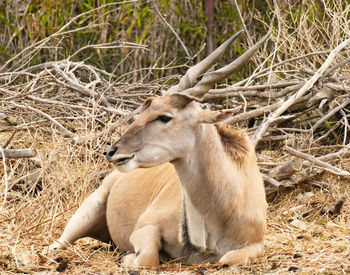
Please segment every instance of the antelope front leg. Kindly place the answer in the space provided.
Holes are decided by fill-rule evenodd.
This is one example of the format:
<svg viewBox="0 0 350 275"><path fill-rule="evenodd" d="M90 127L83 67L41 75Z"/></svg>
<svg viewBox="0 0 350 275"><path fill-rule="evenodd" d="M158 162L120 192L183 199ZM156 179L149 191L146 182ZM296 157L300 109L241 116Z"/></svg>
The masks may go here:
<svg viewBox="0 0 350 275"><path fill-rule="evenodd" d="M133 244L135 253L127 254L123 259L123 263L128 267L133 268L138 267L149 268L159 266L159 251L161 244L161 238L159 230L155 225L148 225L134 231L130 238L130 242Z"/></svg>
<svg viewBox="0 0 350 275"><path fill-rule="evenodd" d="M264 244L263 242L256 242L258 243L253 243L239 249L229 251L220 258L219 263L222 264L231 265L229 266L238 265L243 265L247 264L249 258L254 258L259 256L263 254Z"/></svg>
<svg viewBox="0 0 350 275"><path fill-rule="evenodd" d="M83 203L74 214L68 222L62 234L59 239L49 246L49 251L64 248L67 244L72 243L81 238L86 237L92 237L102 241L107 242L111 240L108 230L106 218L106 205L109 192L113 182L106 177L106 181L101 186L85 199Z"/></svg>

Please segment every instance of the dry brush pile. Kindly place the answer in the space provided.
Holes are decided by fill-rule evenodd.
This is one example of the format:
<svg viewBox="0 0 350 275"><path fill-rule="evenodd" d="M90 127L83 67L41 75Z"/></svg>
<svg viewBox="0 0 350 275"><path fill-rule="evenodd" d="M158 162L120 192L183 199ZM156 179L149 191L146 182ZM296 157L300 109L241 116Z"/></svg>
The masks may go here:
<svg viewBox="0 0 350 275"><path fill-rule="evenodd" d="M231 108L241 106L240 112L226 121L234 127L247 128L256 146L270 204L266 255L245 267L233 268L231 272L279 272L301 268L308 272L318 269L327 272L349 272L349 226L350 210L347 206L350 172L349 118L350 114L350 6L325 10L328 21L311 23L306 13L293 25L288 25L287 14L273 1L274 20L266 29L272 30L271 38L254 58L249 68L251 75L236 83L219 84L203 98L203 106L215 109ZM63 28L55 34L28 47L7 64L20 64L0 73L0 154L1 166L0 205L0 270L12 272L66 271L70 273L85 271L90 272L125 272L124 268L115 266L118 253L97 242L80 241L80 246L70 248L62 256L54 258L42 252L46 245L53 241L62 230L65 223L87 195L93 191L110 169L102 153L125 130L125 124L145 98L158 95L178 79L178 74L152 80L152 72L172 70L172 64L162 67L154 66L141 69L143 77L138 77L138 71L118 75L92 65L87 61L72 61L71 57L35 65L30 65L30 57L38 53L52 39L64 39L69 31ZM162 266L160 270L174 271L226 272L210 266L183 267L169 264ZM147 46L127 42L108 46L140 50L147 56ZM327 43L320 43L320 35L325 35ZM26 65L18 59L27 58ZM187 68L186 64L176 69ZM97 47L103 50L104 44Z"/></svg>

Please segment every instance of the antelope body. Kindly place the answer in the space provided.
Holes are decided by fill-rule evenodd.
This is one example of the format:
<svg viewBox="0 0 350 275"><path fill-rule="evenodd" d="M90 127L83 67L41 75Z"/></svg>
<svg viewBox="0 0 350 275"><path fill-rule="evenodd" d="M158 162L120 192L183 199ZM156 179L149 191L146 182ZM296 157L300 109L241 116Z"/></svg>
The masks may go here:
<svg viewBox="0 0 350 275"><path fill-rule="evenodd" d="M50 248L61 248L66 244L87 236L107 242L112 241L121 251L130 252L123 260L126 265L140 267L153 267L159 265L159 251L171 258L177 258L188 263L207 261L231 265L245 264L248 259L262 254L266 224L266 204L264 186L257 164L255 150L245 132L232 130L220 122L232 114L231 111L216 112L203 110L195 100L200 100L213 84L225 78L247 61L258 47L266 40L266 36L238 59L220 70L206 74L196 86L193 84L200 75L211 67L237 35L235 35L200 63L190 69L177 85L169 89L167 95L147 99L142 105L139 117L133 122L126 132L106 153L107 159L118 168L105 178L101 186L87 198L69 221L62 235Z"/></svg>

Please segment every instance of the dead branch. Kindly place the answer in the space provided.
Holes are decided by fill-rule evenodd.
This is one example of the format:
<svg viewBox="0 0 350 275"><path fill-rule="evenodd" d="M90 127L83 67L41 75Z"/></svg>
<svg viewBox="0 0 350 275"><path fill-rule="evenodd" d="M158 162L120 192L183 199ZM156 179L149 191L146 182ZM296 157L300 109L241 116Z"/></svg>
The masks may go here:
<svg viewBox="0 0 350 275"><path fill-rule="evenodd" d="M326 83L325 86L331 89L338 91L343 91L350 92L350 86L349 86L345 84L339 85L341 84L331 83Z"/></svg>
<svg viewBox="0 0 350 275"><path fill-rule="evenodd" d="M312 88L318 79L324 74L331 64L338 53L343 49L350 43L350 38L341 43L335 48L331 51L325 62L322 65L308 81L306 81L304 85L299 89L297 93L290 97L276 110L270 115L265 120L254 134L252 138L255 146L256 146L270 125L272 123L292 105L295 104L296 100L301 97Z"/></svg>
<svg viewBox="0 0 350 275"><path fill-rule="evenodd" d="M266 106L244 113L234 116L226 121L226 123L231 124L232 124L253 118L256 118L265 114L269 112L273 112L274 111L282 105L283 105L283 101L277 101L277 102L271 105ZM304 102L310 97L303 97L295 101L295 103ZM287 116L283 117L285 118L277 118L276 117L275 122L280 121L284 119L288 119L291 117Z"/></svg>
<svg viewBox="0 0 350 275"><path fill-rule="evenodd" d="M245 91L256 90L264 90L269 89L267 90L283 88L295 85L300 84L300 82L294 81L287 81L285 82L281 82L266 84L247 86L229 86L225 88L217 89L211 89L209 90L209 94L219 94L224 93Z"/></svg>
<svg viewBox="0 0 350 275"><path fill-rule="evenodd" d="M278 108L281 104L281 102L277 102L277 103L267 106L259 108L255 110L250 111L235 116L225 121L229 124L232 124L252 118L258 117L266 113L273 111Z"/></svg>
<svg viewBox="0 0 350 275"><path fill-rule="evenodd" d="M0 120L2 120L6 122L6 124L13 126L17 125L17 123L13 121L11 121L9 117L5 114L1 113L0 115L0 117L1 115ZM1 93L1 88L0 91Z"/></svg>
<svg viewBox="0 0 350 275"><path fill-rule="evenodd" d="M232 5L236 8L237 11L242 24L246 35L247 37L249 47L252 47L254 45L253 42L253 41L249 33L245 23L241 12L236 0L231 0Z"/></svg>
<svg viewBox="0 0 350 275"><path fill-rule="evenodd" d="M350 99L348 99L324 116L313 125L309 131L309 133L307 137L301 147L302 149L306 145L306 141L308 141L313 134L315 130L316 129L323 123L328 119L333 116L339 111L345 107L350 104Z"/></svg>
<svg viewBox="0 0 350 275"><path fill-rule="evenodd" d="M65 136L70 137L74 137L74 134L65 128L63 125L53 118L48 114L40 110L35 108L28 105L23 105L13 102L10 103L19 108L27 109L33 111L38 114L46 118L52 122Z"/></svg>
<svg viewBox="0 0 350 275"><path fill-rule="evenodd" d="M346 198L344 197L340 199L335 203L335 204L328 209L327 210L323 208L320 210L321 214L329 214L335 216L339 215L340 212L346 200Z"/></svg>
<svg viewBox="0 0 350 275"><path fill-rule="evenodd" d="M282 165L278 167L270 173L270 176L277 180L278 181L290 178L291 176L297 172L301 171L302 167L302 161L298 158L292 157L291 159Z"/></svg>
<svg viewBox="0 0 350 275"><path fill-rule="evenodd" d="M290 188L314 178L318 175L322 173L323 171L318 169L314 169L311 171L301 171L300 173L292 175L289 179L281 180L277 186L274 185L266 187L266 194L271 194L276 192L280 190L284 190L285 189ZM269 183L268 180L267 183Z"/></svg>
<svg viewBox="0 0 350 275"><path fill-rule="evenodd" d="M6 148L10 143L11 141L14 137L16 133L16 130L15 130L4 144L2 147L3 149L7 149Z"/></svg>
<svg viewBox="0 0 350 275"><path fill-rule="evenodd" d="M298 89L302 86L302 83L292 82L288 82L284 83L282 82L280 86L279 83L269 85L265 85L245 86L241 87L233 86L226 89L213 89L209 91L209 93L204 96L203 101L208 102L216 100L222 98L239 97L244 96L255 97L253 96L265 98L280 98ZM280 88L285 88L278 92L270 91L265 91L263 92L258 90L271 89L277 89Z"/></svg>
<svg viewBox="0 0 350 275"><path fill-rule="evenodd" d="M11 159L26 158L30 158L36 156L37 153L35 149L4 149L0 148L2 152L2 154L0 154L0 159L4 159L2 158L5 157L5 159Z"/></svg>
<svg viewBox="0 0 350 275"><path fill-rule="evenodd" d="M40 168L33 170L32 172L20 177L13 181L13 182L10 187L9 185L9 190L13 189L14 187L18 187L22 189L24 189L23 187L23 183L25 182L29 182L29 191L35 188L37 183L41 181L42 181L42 169Z"/></svg>
<svg viewBox="0 0 350 275"><path fill-rule="evenodd" d="M283 149L286 150L289 154L308 160L310 164L306 163L304 163L311 166L314 165L319 167L320 168L332 173L346 178L350 178L350 173L341 169L335 167L310 155L307 154L296 150L287 146Z"/></svg>
<svg viewBox="0 0 350 275"><path fill-rule="evenodd" d="M348 145L346 146L337 152L328 154L317 158L318 160L326 162L333 162L340 158L346 158L350 157L350 145ZM305 163L303 163L303 165L308 165Z"/></svg>
<svg viewBox="0 0 350 275"><path fill-rule="evenodd" d="M152 1L154 7L156 11L156 12L161 19L172 32L175 36L177 40L178 40L185 52L188 58L191 59L191 56L187 48L184 43L176 32L168 22L167 22L158 9L154 1Z"/></svg>
<svg viewBox="0 0 350 275"><path fill-rule="evenodd" d="M280 182L273 178L269 177L265 175L263 175L263 178L265 185L269 185L273 186L277 191L280 188L281 184Z"/></svg>

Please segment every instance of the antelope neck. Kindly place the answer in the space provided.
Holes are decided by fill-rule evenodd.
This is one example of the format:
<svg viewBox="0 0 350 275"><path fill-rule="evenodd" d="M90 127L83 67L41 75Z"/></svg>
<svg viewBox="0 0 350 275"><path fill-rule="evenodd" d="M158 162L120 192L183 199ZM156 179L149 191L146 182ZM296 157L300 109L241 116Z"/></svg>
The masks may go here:
<svg viewBox="0 0 350 275"><path fill-rule="evenodd" d="M222 224L228 219L232 210L232 200L239 195L238 188L234 184L236 168L229 157L225 152L218 133L215 127L209 124L202 124L197 128L195 148L184 157L173 162L181 183L181 187L183 200L183 228L187 229L188 238L191 244L195 247L215 252L220 250L218 242L221 237L220 234Z"/></svg>

